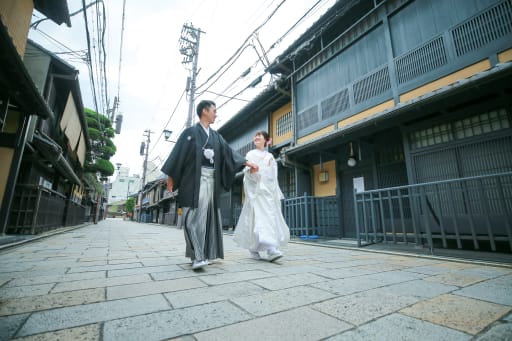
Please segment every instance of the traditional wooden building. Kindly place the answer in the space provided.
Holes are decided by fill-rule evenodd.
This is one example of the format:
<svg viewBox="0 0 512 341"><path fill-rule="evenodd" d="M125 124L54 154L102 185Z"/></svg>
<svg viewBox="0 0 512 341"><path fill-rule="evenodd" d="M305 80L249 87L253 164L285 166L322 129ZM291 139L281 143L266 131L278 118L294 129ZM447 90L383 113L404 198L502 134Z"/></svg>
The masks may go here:
<svg viewBox="0 0 512 341"><path fill-rule="evenodd" d="M141 203L141 222L152 223L156 223L175 226L178 222L178 208L176 200L177 195L177 191L171 193L167 191L166 176L162 175L161 177L146 184L140 193Z"/></svg>
<svg viewBox="0 0 512 341"><path fill-rule="evenodd" d="M20 165L7 228L7 233L37 233L57 227L80 224L87 220L87 216L93 203L87 198L92 189L81 179L87 151L91 147L84 114L78 78L78 70L38 44L28 40L24 57L24 63L31 78L51 110L53 115L46 119L34 118L29 126L25 148Z"/></svg>
<svg viewBox="0 0 512 341"><path fill-rule="evenodd" d="M41 69L32 68L38 64L31 57L34 45L27 44L28 31L34 8L59 25L65 23L71 27L67 2L63 0L52 1L40 0L8 0L0 2L0 206L0 233L6 233L9 228L20 227L23 233L39 231L39 227L46 228L58 220L58 225L75 223L74 218L67 220L64 212L75 212L68 216L75 217L83 213L76 213L74 205L83 194L83 188L73 169L75 163L83 162L87 146L83 121L78 122L78 136L70 137L69 126L60 127L61 119L82 110L77 80L73 78L74 71L67 66L61 68L60 60L46 51L40 51L44 62ZM35 219L43 211L47 212L42 219ZM22 192L27 194L22 200L19 196ZM74 158L71 164L67 160L68 156ZM58 141L53 140L54 134L58 134ZM53 206L57 200L61 204ZM55 176L58 172L63 178Z"/></svg>
<svg viewBox="0 0 512 341"><path fill-rule="evenodd" d="M294 196L285 199L285 214L292 230L299 236L321 236L356 239L360 245L367 243L402 243L431 248L452 248L511 252L512 245L512 0L380 0L339 1L271 64L267 70L289 84L291 132L279 154L281 163L292 168L294 192ZM277 122L279 108L272 108L256 123L271 130L274 141L279 141ZM239 135L228 140L237 147L249 140ZM248 119L236 115L235 120Z"/></svg>

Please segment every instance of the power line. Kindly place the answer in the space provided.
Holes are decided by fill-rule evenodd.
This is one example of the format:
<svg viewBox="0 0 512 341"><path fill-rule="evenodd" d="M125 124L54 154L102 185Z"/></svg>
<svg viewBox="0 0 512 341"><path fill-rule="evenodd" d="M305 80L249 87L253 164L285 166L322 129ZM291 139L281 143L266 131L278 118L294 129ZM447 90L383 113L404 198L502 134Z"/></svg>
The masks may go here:
<svg viewBox="0 0 512 341"><path fill-rule="evenodd" d="M121 76L122 56L124 35L125 23L125 18L126 0L123 0L122 20L121 31L120 43L119 62L118 76L117 89L117 96L114 105L112 117L114 117L114 113L116 109L117 108L115 107L119 105L120 95L120 82Z"/></svg>
<svg viewBox="0 0 512 341"><path fill-rule="evenodd" d="M277 11L287 0L282 0L269 16L267 17L265 21L256 28L246 39L233 55L229 58L227 62L226 62L206 80L203 84L199 85L196 89L199 89L204 86L223 69L226 65L230 63L231 60L239 55L250 38L257 32L274 16Z"/></svg>
<svg viewBox="0 0 512 341"><path fill-rule="evenodd" d="M96 97L96 88L93 74L91 52L91 47L90 36L87 17L85 0L82 0L83 13L85 25L86 35L87 47L88 45L87 54L89 71L92 90L96 113L98 113L98 105ZM100 122L100 131L104 129L101 129L102 126ZM99 122L99 117L98 120Z"/></svg>
<svg viewBox="0 0 512 341"><path fill-rule="evenodd" d="M86 63L87 61L86 50L74 50L69 47L61 42L57 40L40 29L36 27L33 27L34 30L40 34L49 41L66 50L68 50L64 53L68 53L75 56L75 57L80 59L82 62ZM80 55L79 52L83 52L83 55ZM58 52L55 54L59 54ZM65 52L60 52L63 53Z"/></svg>
<svg viewBox="0 0 512 341"><path fill-rule="evenodd" d="M168 126L178 107L186 92L186 90L184 90L181 95L178 101L166 124L165 124L164 128L165 130ZM161 132L150 153L152 153L159 141L163 134L163 129L162 132Z"/></svg>
<svg viewBox="0 0 512 341"><path fill-rule="evenodd" d="M306 19L313 14L313 11L319 9L318 5L325 0L319 0L311 7L310 7L308 11L298 20L279 38L265 51L262 53L265 57L272 49L276 48L279 43L289 34L302 22ZM240 91L234 95L230 96L222 96L228 98L228 100L217 107L218 109L228 103L232 100L243 100L236 97L249 88L254 87L250 84L245 87ZM262 60L258 54L259 59L253 64L253 67L260 62L264 65ZM230 87L239 80L241 79L240 75L230 86ZM260 44L262 51L264 47ZM218 77L215 82L216 82L220 79ZM253 32L253 34L257 34L257 32ZM257 79L263 76L260 76L255 79ZM265 70L264 74L267 72ZM210 85L208 89L212 86Z"/></svg>
<svg viewBox="0 0 512 341"><path fill-rule="evenodd" d="M244 46L238 55L220 75L218 75L216 79L205 89L197 95L198 97L211 88L229 69L238 59L245 50L247 48L251 46L249 45L245 45L247 46ZM233 82L233 83L237 81L240 77ZM224 66L226 65L225 63ZM211 76L210 79L212 78Z"/></svg>

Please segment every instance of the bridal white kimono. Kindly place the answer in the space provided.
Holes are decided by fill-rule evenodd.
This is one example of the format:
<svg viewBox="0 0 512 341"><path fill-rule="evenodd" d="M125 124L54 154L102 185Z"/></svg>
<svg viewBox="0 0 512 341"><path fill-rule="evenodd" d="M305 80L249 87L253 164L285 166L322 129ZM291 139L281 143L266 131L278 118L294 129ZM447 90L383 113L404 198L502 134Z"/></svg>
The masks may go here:
<svg viewBox="0 0 512 341"><path fill-rule="evenodd" d="M244 167L244 177L243 181L244 185L245 201L234 234L234 240L238 245L251 251L263 251L273 247L278 248L285 245L289 241L290 237L289 229L283 217L281 210L281 199L284 197L279 187L277 177L277 165L273 155L265 151L255 149L248 152L246 156L246 160L258 164L259 171L251 174L248 167Z"/></svg>

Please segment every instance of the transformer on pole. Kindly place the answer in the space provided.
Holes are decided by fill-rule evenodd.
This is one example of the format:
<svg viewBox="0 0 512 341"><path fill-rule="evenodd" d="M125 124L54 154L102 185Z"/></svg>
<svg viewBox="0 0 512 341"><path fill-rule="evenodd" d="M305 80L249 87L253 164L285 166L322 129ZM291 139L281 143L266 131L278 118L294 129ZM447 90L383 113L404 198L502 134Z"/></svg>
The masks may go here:
<svg viewBox="0 0 512 341"><path fill-rule="evenodd" d="M188 115L186 123L186 127L191 127L194 108L197 70L199 46L200 38L200 34L204 32L190 24L184 24L182 28L179 44L179 50L183 56L182 64L188 64L192 63L192 68L190 71L191 75L187 79L187 83L186 87L189 100L189 106Z"/></svg>

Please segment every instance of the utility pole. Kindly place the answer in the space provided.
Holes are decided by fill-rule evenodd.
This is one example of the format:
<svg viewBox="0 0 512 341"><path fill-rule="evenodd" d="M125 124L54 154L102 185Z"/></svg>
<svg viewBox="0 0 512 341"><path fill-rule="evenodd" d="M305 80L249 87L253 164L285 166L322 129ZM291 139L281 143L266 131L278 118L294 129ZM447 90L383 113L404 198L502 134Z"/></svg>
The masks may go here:
<svg viewBox="0 0 512 341"><path fill-rule="evenodd" d="M150 136L153 132L147 129L146 131L145 129L143 136L147 137L145 145L145 156L143 168L142 188L143 188L146 182L147 163L148 159L149 147L151 141L150 140ZM141 150L142 152L142 147Z"/></svg>
<svg viewBox="0 0 512 341"><path fill-rule="evenodd" d="M179 51L184 57L181 64L187 64L192 63L191 75L187 79L186 91L188 92L189 102L189 106L188 115L186 123L186 127L190 127L191 125L194 109L195 94L196 88L196 81L198 61L199 44L200 40L200 34L204 32L190 24L183 24L181 35L179 42Z"/></svg>
<svg viewBox="0 0 512 341"><path fill-rule="evenodd" d="M144 132L143 136L147 137L146 142L143 141L141 144L140 151L140 155L144 155L143 174L140 195L140 205L139 209L138 222L141 222L142 210L144 196L143 195L143 190L146 183L147 164L148 158L149 149L150 141L151 143L150 138L152 131L148 129L147 128Z"/></svg>

